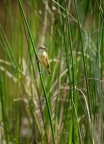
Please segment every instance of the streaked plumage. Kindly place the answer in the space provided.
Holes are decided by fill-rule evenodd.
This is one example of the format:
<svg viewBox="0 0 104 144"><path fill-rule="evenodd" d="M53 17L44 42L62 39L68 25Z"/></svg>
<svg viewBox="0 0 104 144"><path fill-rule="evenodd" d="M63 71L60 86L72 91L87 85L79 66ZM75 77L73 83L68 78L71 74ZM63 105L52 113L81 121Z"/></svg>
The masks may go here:
<svg viewBox="0 0 104 144"><path fill-rule="evenodd" d="M38 59L41 64L45 67L49 75L51 75L49 61L48 54L45 52L46 48L45 46L42 46L38 48Z"/></svg>

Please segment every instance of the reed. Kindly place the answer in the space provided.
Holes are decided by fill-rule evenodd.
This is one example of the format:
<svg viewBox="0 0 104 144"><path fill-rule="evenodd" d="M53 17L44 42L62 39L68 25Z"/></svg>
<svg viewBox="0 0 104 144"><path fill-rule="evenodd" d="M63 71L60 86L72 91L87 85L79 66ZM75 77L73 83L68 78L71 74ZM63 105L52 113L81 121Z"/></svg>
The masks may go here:
<svg viewBox="0 0 104 144"><path fill-rule="evenodd" d="M34 0L28 1L17 0L13 1L9 0L4 0L3 4L5 11L1 10L1 14L4 16L0 26L0 51L1 49L0 58L0 142L8 144L12 143L19 144L23 143L30 144L49 144L53 143L56 144L87 144L93 144L97 143L102 144L104 140L103 127L104 122L103 118L104 114L103 97L104 92L103 89L103 77L104 63L103 65L104 57L103 51L104 43L104 25L103 10L104 4L103 0L87 1L70 0L68 1L53 0L49 1L44 0L42 1ZM48 76L45 70L41 75L40 73L44 68L38 63L37 50L40 45L44 45L48 48L47 53L49 54L50 62L50 67L52 76ZM16 9L14 11L14 4Z"/></svg>

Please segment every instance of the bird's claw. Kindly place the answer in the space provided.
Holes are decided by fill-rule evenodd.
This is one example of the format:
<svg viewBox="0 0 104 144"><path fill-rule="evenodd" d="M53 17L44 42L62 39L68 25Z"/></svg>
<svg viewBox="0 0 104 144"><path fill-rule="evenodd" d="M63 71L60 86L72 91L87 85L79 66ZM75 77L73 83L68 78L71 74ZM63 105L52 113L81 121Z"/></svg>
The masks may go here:
<svg viewBox="0 0 104 144"><path fill-rule="evenodd" d="M40 74L40 75L44 72L42 71L38 73Z"/></svg>
<svg viewBox="0 0 104 144"><path fill-rule="evenodd" d="M35 61L38 63L41 61L37 60Z"/></svg>

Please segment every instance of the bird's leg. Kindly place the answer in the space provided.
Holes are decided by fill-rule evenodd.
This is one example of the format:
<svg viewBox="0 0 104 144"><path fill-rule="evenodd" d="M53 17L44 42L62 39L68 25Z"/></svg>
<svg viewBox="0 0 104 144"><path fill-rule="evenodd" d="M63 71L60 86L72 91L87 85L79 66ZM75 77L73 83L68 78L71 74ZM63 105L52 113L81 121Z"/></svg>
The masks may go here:
<svg viewBox="0 0 104 144"><path fill-rule="evenodd" d="M39 63L40 62L37 58L36 62Z"/></svg>
<svg viewBox="0 0 104 144"><path fill-rule="evenodd" d="M43 71L39 72L40 75L44 72L45 68Z"/></svg>

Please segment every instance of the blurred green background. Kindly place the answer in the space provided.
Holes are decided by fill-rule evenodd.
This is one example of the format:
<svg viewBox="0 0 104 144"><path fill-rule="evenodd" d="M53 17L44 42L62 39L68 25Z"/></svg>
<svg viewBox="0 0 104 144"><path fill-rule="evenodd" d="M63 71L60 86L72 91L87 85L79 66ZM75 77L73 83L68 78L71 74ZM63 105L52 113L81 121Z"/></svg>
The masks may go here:
<svg viewBox="0 0 104 144"><path fill-rule="evenodd" d="M0 3L0 144L79 144L104 144L104 84L104 41L104 0L98 0L49 0L1 0ZM52 76L49 76L42 66L36 61L38 60L37 53L38 47L44 45L48 48L47 52L49 56L50 66ZM44 70L42 74L39 73Z"/></svg>

